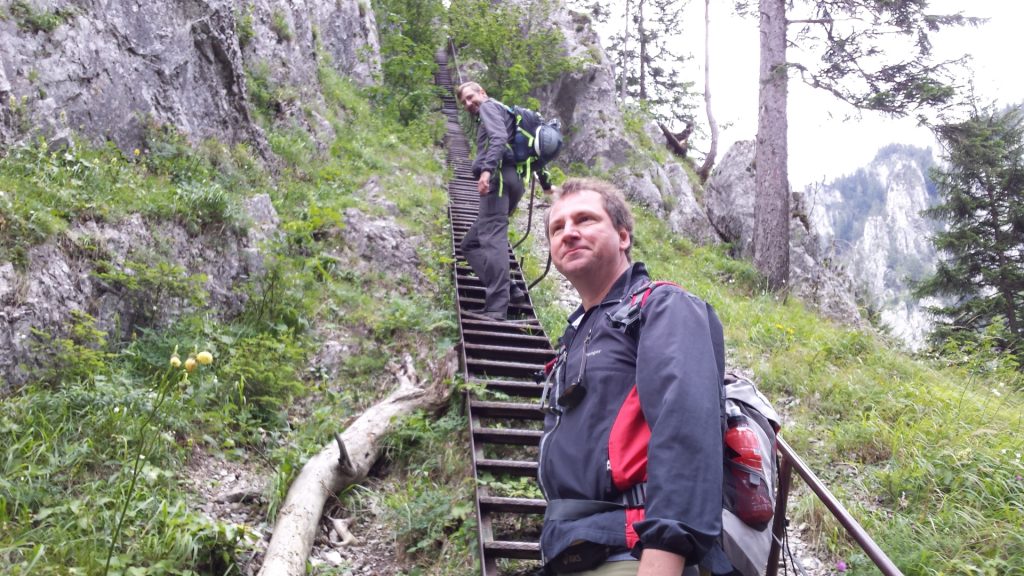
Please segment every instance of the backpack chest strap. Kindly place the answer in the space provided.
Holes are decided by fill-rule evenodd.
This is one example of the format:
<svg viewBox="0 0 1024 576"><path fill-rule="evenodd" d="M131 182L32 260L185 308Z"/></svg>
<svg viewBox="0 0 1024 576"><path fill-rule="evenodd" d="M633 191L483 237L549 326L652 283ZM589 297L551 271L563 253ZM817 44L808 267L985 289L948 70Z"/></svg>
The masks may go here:
<svg viewBox="0 0 1024 576"><path fill-rule="evenodd" d="M545 521L552 520L576 520L597 514L617 510L643 508L646 501L646 482L642 482L621 494L617 502L577 499L554 499L548 501L545 513Z"/></svg>

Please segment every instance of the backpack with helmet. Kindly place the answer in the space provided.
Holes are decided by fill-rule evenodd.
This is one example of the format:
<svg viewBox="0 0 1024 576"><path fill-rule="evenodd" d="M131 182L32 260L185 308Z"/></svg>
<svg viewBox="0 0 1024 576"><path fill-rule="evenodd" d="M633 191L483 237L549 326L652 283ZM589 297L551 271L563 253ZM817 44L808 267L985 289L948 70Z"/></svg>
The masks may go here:
<svg viewBox="0 0 1024 576"><path fill-rule="evenodd" d="M509 136L509 146L513 153L517 167L525 167L525 174L529 174L535 169L541 168L557 156L562 146L562 137L560 123L557 119L547 121L538 113L530 109L518 106L506 106L507 111L514 117L513 131ZM536 164L537 168L532 167Z"/></svg>

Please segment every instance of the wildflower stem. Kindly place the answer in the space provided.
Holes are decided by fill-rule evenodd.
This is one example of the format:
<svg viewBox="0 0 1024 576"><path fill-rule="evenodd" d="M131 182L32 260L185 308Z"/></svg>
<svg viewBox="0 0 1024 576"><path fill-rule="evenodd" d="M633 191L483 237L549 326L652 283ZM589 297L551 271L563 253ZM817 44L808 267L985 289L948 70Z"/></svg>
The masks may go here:
<svg viewBox="0 0 1024 576"><path fill-rule="evenodd" d="M133 497L136 484L143 463L146 446L146 431L160 408L167 397L170 387L169 380L166 375L159 388L159 394L146 419L139 428L137 441L138 447L135 456L135 460L129 487L109 546L103 574L108 575L113 553L117 545L127 510Z"/></svg>

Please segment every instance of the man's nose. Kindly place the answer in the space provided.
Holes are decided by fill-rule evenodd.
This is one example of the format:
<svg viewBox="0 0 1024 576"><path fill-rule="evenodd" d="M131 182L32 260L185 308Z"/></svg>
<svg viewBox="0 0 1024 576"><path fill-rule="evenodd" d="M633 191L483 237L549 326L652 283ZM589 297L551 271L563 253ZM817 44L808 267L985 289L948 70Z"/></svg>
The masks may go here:
<svg viewBox="0 0 1024 576"><path fill-rule="evenodd" d="M570 221L566 221L564 225L562 234L564 238L570 238L575 239L579 237L579 229Z"/></svg>

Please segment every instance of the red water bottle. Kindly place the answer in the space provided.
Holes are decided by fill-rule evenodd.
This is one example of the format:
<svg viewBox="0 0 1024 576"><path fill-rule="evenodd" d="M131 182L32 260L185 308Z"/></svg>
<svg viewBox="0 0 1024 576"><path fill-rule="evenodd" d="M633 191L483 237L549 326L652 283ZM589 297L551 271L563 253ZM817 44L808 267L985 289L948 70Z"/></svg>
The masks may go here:
<svg viewBox="0 0 1024 576"><path fill-rule="evenodd" d="M727 419L728 427L725 436L725 443L728 449L728 456L734 462L743 466L730 466L733 475L736 492L733 512L744 522L752 526L766 524L772 517L774 512L767 485L763 477L761 446L756 433L750 427L746 416L736 406L730 406Z"/></svg>

